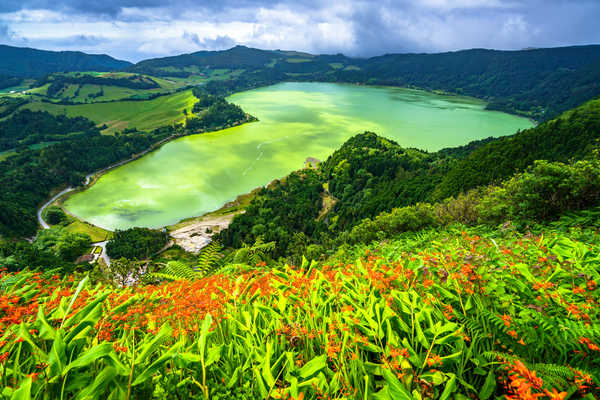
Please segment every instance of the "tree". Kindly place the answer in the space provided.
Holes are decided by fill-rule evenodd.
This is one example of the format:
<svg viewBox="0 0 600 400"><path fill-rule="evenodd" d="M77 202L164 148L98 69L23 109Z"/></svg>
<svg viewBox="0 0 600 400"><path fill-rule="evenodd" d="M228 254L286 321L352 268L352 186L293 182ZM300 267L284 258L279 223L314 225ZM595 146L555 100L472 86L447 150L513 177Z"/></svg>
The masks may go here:
<svg viewBox="0 0 600 400"><path fill-rule="evenodd" d="M51 206L46 210L46 214L45 217L47 222L52 225L56 225L61 223L65 221L67 219L66 215L63 210L59 207L55 206Z"/></svg>
<svg viewBox="0 0 600 400"><path fill-rule="evenodd" d="M136 227L125 230L117 230L112 239L108 242L106 247L108 255L112 258L119 258L123 257L131 260L135 259L139 260L148 258L163 248L167 243L169 239L168 233L158 230L154 230Z"/></svg>
<svg viewBox="0 0 600 400"><path fill-rule="evenodd" d="M108 279L120 286L131 286L139 281L146 271L147 263L140 261L133 261L123 257L111 260L111 264L107 271Z"/></svg>

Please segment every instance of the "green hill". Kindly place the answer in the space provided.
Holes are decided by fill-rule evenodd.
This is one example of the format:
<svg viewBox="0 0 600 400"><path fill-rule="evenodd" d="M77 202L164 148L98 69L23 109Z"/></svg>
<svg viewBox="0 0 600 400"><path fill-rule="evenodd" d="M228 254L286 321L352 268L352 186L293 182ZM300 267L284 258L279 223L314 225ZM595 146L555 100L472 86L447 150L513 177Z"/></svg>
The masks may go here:
<svg viewBox="0 0 600 400"><path fill-rule="evenodd" d="M600 45L592 45L515 51L505 51L476 49L434 54L391 54L365 59L350 58L343 55L315 55L277 50L269 51L237 46L229 50L193 53L179 56L146 60L131 67L131 71L150 75L178 77L209 73L212 69L245 70L246 74L229 76L228 90L236 91L286 80L312 80L415 87L473 96L490 101L489 108L527 115L539 120L547 120L600 94Z"/></svg>
<svg viewBox="0 0 600 400"><path fill-rule="evenodd" d="M81 52L67 51L49 51L9 46L4 45L0 45L0 75L5 75L19 77L40 77L47 74L57 72L80 71L109 71L125 69L131 65L129 62L115 59L107 55L92 55Z"/></svg>
<svg viewBox="0 0 600 400"><path fill-rule="evenodd" d="M259 239L277 242L275 255L288 257L291 263L311 249L316 255L339 244L336 239L342 232L349 231L366 218L371 218L398 207L406 207L422 202L434 203L472 188L497 183L533 165L535 160L566 161L587 157L600 137L600 100L594 100L564 114L558 118L512 136L477 142L457 149L445 149L435 153L428 153L413 149L405 149L396 143L368 132L351 138L316 169L298 171L262 190L247 208L245 213L236 217L228 229L219 234L222 242L229 246L239 247ZM433 215L410 209L411 219L420 220L415 226L427 225ZM471 205L481 201L479 194L476 199L469 200ZM326 203L335 206L325 209Z"/></svg>
<svg viewBox="0 0 600 400"><path fill-rule="evenodd" d="M138 101L118 101L69 105L57 104L49 102L34 102L30 103L22 108L37 111L46 111L55 115L64 114L70 117L76 117L80 116L90 119L100 126L106 125L107 127L104 133L114 133L121 130L130 129L148 130L183 122L187 119L182 111L186 110L190 112L197 99L193 96L191 89L167 95L161 96L150 100Z"/></svg>
<svg viewBox="0 0 600 400"><path fill-rule="evenodd" d="M436 190L436 197L440 199L451 196L475 187L497 182L523 170L535 160L541 159L566 162L571 159L579 159L589 152L590 148L596 144L600 134L600 100L593 100L552 120L533 128L518 133L512 136L497 139L477 149L462 160L448 172L439 186Z"/></svg>

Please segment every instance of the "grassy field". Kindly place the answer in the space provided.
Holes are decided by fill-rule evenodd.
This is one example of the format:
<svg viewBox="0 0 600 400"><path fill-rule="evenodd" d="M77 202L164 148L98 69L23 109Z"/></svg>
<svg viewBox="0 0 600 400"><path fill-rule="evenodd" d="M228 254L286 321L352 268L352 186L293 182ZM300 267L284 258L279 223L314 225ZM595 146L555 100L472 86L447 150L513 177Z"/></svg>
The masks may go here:
<svg viewBox="0 0 600 400"><path fill-rule="evenodd" d="M196 100L191 90L181 92L147 101L127 101L107 103L72 105L61 105L37 102L26 105L25 108L37 111L47 111L53 114L65 114L71 117L78 116L83 116L95 122L99 125L105 124L109 127L103 132L109 134L128 128L136 128L142 130L148 130L184 121L185 117L183 113L184 108L190 111Z"/></svg>
<svg viewBox="0 0 600 400"><path fill-rule="evenodd" d="M91 238L93 242L98 242L106 240L112 237L112 232L103 229L89 224L78 220L75 220L64 228L71 233L79 233L88 234Z"/></svg>

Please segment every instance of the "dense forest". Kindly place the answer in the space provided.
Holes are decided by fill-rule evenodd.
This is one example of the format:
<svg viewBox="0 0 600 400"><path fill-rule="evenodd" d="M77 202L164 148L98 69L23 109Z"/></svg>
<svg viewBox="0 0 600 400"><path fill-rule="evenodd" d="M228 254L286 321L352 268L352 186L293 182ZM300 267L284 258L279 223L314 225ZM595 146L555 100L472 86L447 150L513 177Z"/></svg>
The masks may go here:
<svg viewBox="0 0 600 400"><path fill-rule="evenodd" d="M19 85L22 81L22 78L12 76L2 75L0 73L0 89L3 89Z"/></svg>
<svg viewBox="0 0 600 400"><path fill-rule="evenodd" d="M4 96L0 98L0 119L9 116L22 106L28 102L27 98L19 97L12 97Z"/></svg>
<svg viewBox="0 0 600 400"><path fill-rule="evenodd" d="M420 202L437 202L475 187L498 183L532 165L535 160L559 161L563 162L585 158L590 154L600 136L600 100L590 102L555 119L509 137L479 141L454 149L445 149L435 153L403 148L394 142L371 133L360 134L350 139L315 170L303 170L262 190L249 206L246 213L235 218L229 228L220 234L220 239L225 245L237 247L253 243L258 239L277 242L277 255L291 257L312 252L337 245L335 239L342 232L349 231L363 220L398 207L410 206ZM424 224L428 219L421 215Z"/></svg>
<svg viewBox="0 0 600 400"><path fill-rule="evenodd" d="M132 260L140 260L148 258L165 246L169 240L169 235L165 231L153 230L145 228L140 228L137 227L125 230L116 230L113 237L106 245L107 254L112 258L124 258Z"/></svg>
<svg viewBox="0 0 600 400"><path fill-rule="evenodd" d="M173 128L163 128L150 133L134 132L119 134L113 136L101 135L98 128L90 128L90 122L79 118L72 119L44 114L43 119L52 127L60 124L68 131L78 131L82 126L88 127L87 131L70 135L61 142L38 150L26 149L0 162L0 185L3 189L0 193L0 207L3 211L0 215L0 236L21 237L34 235L38 227L36 216L36 210L49 196L51 192L57 188L67 185L77 186L83 183L85 175L127 158L148 148L154 143L172 134ZM23 118L22 130L28 130L27 122L38 123L37 113L33 113L31 119Z"/></svg>
<svg viewBox="0 0 600 400"><path fill-rule="evenodd" d="M443 181L436 190L436 197L440 199L455 195L462 191L479 186L502 180L532 164L534 160L542 159L565 162L573 158L578 159L582 158L596 142L600 137L600 100L594 100L564 114L558 118L508 137L497 139L475 150L456 165L446 175Z"/></svg>
<svg viewBox="0 0 600 400"><path fill-rule="evenodd" d="M60 141L68 139L71 134L89 131L96 131L95 124L85 118L81 117L70 118L63 115L52 115L47 112L34 112L27 110L22 110L13 114L10 118L0 121L0 151L31 145L43 142L49 142Z"/></svg>
<svg viewBox="0 0 600 400"><path fill-rule="evenodd" d="M219 95L212 94L204 88L193 88L193 94L198 100L194 105L192 111L193 115L189 116L186 120L186 129L193 132L204 132L209 130L222 129L254 120L255 118L246 114L239 106L228 102L225 98Z"/></svg>

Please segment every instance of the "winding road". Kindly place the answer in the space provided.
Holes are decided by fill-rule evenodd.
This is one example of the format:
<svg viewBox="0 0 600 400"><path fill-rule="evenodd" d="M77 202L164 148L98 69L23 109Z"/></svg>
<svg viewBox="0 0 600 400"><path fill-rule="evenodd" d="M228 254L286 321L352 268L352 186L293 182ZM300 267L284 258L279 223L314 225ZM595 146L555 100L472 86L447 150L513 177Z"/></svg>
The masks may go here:
<svg viewBox="0 0 600 400"><path fill-rule="evenodd" d="M68 187L55 195L48 201L38 209L37 216L38 221L42 229L49 229L50 225L44 220L42 215L45 209L49 206L59 198L68 193L76 189L72 187ZM106 246L107 240L99 242L92 243L92 247L93 246L101 247L102 251L99 257L102 257L108 267L111 263L110 258L106 252ZM85 178L84 184L88 185L92 177L93 176L98 173L107 170L108 168L88 175ZM110 168L114 168L117 164L110 167Z"/></svg>
<svg viewBox="0 0 600 400"><path fill-rule="evenodd" d="M50 205L59 198L65 194L69 192L74 190L74 188L72 187L68 187L57 194L53 197L40 208L37 213L37 217L40 225L41 225L42 229L50 229L50 224L46 223L42 216L43 211Z"/></svg>
<svg viewBox="0 0 600 400"><path fill-rule="evenodd" d="M84 183L85 187L89 184L93 176L99 175L107 171L125 164L139 158L148 153L158 148L162 145L182 135L172 135L155 143L147 149L139 153L132 155L131 157L89 174L85 178ZM63 195L75 190L75 187L68 187L54 196L38 209L37 216L38 221L42 229L49 229L50 225L43 219L42 215L45 209ZM110 259L106 253L106 245L107 241L92 243L93 246L97 246L102 248L101 256L109 267L110 263Z"/></svg>

